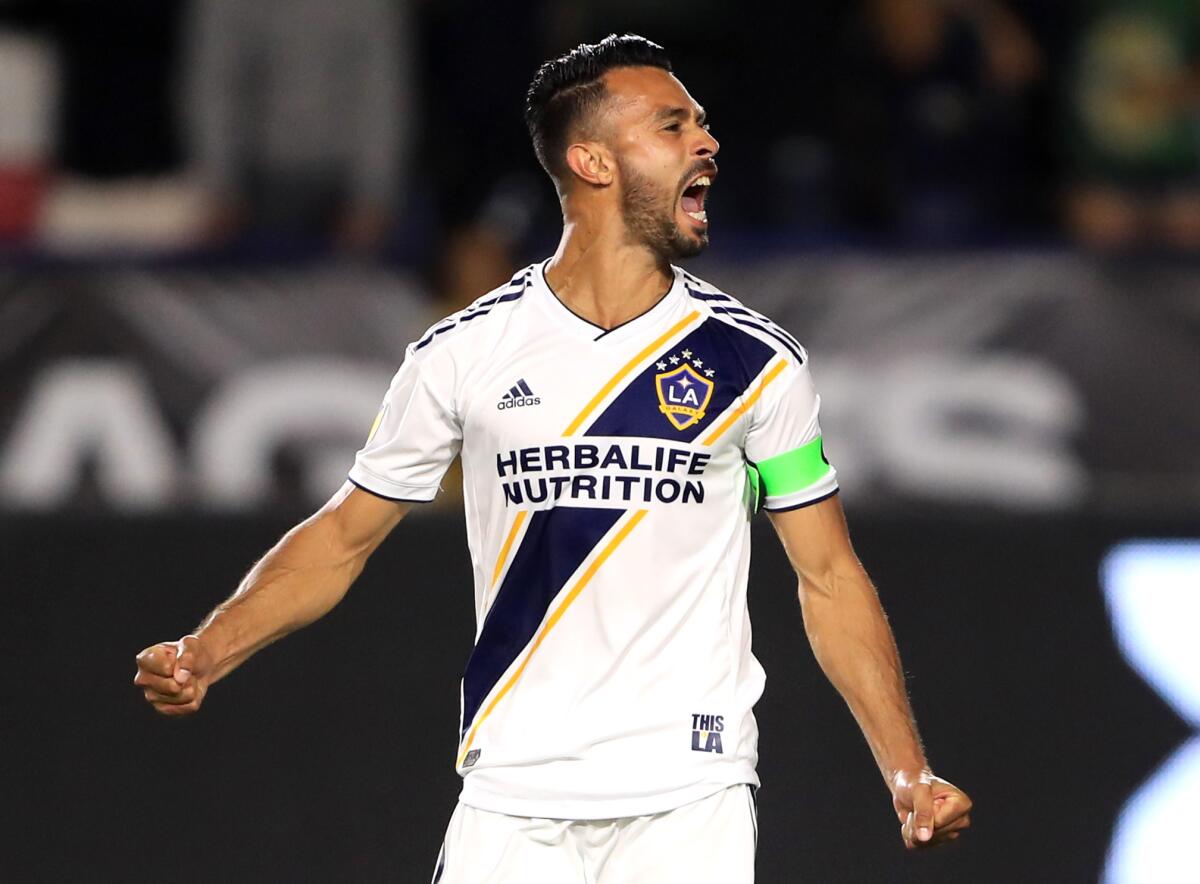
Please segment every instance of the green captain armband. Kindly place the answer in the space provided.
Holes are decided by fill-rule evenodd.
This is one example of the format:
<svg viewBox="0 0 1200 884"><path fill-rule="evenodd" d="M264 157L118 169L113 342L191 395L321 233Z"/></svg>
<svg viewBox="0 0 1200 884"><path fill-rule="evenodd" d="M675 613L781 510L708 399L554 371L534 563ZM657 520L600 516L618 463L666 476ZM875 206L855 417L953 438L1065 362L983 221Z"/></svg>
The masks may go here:
<svg viewBox="0 0 1200 884"><path fill-rule="evenodd" d="M762 508L766 496L764 489L761 475L755 465L751 463L745 463L748 481L748 502L751 515L757 514Z"/></svg>
<svg viewBox="0 0 1200 884"><path fill-rule="evenodd" d="M766 496L775 497L785 496L811 486L830 472L831 466L823 452L822 437L818 436L810 442L791 451L760 462L756 464Z"/></svg>

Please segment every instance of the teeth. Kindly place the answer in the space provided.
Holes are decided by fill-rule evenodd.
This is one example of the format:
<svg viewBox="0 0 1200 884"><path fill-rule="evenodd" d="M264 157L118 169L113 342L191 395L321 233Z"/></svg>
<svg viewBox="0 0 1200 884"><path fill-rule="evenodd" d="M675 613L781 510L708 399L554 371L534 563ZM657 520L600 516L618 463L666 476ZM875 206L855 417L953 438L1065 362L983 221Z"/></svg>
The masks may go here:
<svg viewBox="0 0 1200 884"><path fill-rule="evenodd" d="M706 211L701 211L695 212L689 212L685 213L690 217L698 221L706 223L707 219Z"/></svg>
<svg viewBox="0 0 1200 884"><path fill-rule="evenodd" d="M711 186L711 181L708 176L702 176L693 183L693 186Z"/></svg>

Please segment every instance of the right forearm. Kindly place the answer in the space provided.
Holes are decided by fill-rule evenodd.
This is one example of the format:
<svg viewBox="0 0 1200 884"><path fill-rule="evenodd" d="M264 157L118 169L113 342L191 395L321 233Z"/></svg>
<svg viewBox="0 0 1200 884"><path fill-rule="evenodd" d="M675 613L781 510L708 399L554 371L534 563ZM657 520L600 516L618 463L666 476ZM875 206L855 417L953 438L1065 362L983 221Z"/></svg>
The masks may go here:
<svg viewBox="0 0 1200 884"><path fill-rule="evenodd" d="M192 634L175 641L155 643L137 655L138 671L134 681L158 713L171 716L192 714L199 709L210 685L227 674L261 648L321 617L339 602L364 566L367 559L408 511L409 506L360 490L348 480L315 515L293 528L251 570L232 597L217 607Z"/></svg>
<svg viewBox="0 0 1200 884"><path fill-rule="evenodd" d="M248 573L234 594L210 613L196 632L216 664L212 681L219 680L263 647L320 618L339 602L363 568L369 549L345 548L338 540L327 514L319 513L288 532Z"/></svg>

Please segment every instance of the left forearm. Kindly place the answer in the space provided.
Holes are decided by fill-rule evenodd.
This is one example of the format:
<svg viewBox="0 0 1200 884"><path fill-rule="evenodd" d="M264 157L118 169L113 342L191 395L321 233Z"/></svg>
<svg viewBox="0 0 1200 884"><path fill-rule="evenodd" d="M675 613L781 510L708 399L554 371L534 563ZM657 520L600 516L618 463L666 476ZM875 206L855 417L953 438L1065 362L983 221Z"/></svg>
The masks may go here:
<svg viewBox="0 0 1200 884"><path fill-rule="evenodd" d="M970 799L957 787L932 775L922 748L905 689L903 673L894 638L876 592L852 548L841 505L835 497L808 506L771 513L771 520L800 579L799 595L807 634L821 667L848 704L862 730L889 789L907 848L935 845L956 838L969 824Z"/></svg>
<svg viewBox="0 0 1200 884"><path fill-rule="evenodd" d="M855 564L830 569L824 576L800 580L800 597L806 632L822 670L845 699L862 730L885 780L890 783L897 770L925 768L926 761L905 689L902 670L894 638L873 586L859 565Z"/></svg>

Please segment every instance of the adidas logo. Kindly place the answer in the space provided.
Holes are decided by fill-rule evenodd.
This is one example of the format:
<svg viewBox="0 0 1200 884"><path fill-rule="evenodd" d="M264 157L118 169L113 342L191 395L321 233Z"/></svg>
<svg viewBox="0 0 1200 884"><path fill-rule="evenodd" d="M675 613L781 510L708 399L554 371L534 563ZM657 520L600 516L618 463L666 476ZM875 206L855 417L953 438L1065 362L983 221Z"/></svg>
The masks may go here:
<svg viewBox="0 0 1200 884"><path fill-rule="evenodd" d="M535 395L524 379L520 379L512 388L503 395L497 405L498 410L537 405L541 403L541 399Z"/></svg>

